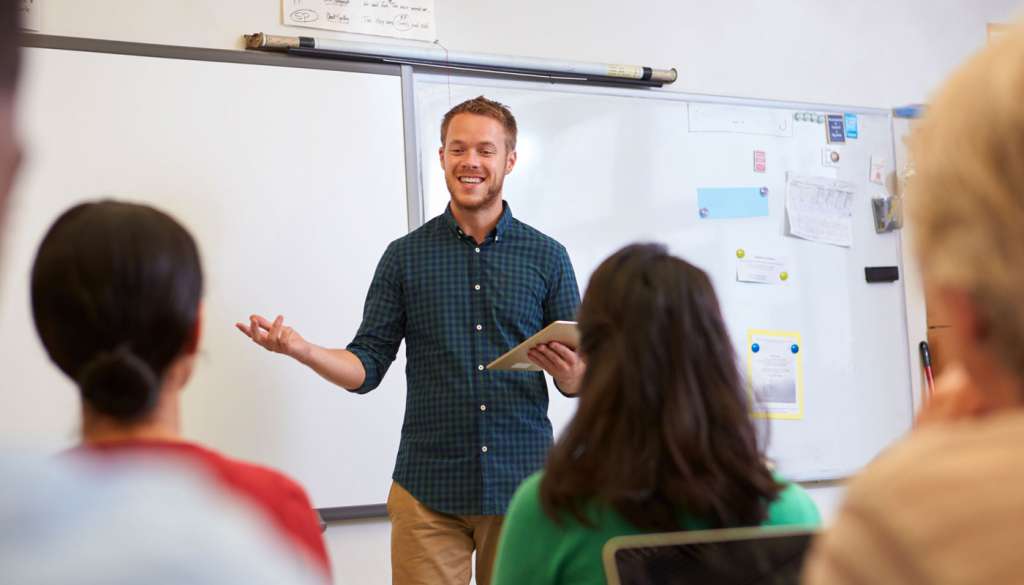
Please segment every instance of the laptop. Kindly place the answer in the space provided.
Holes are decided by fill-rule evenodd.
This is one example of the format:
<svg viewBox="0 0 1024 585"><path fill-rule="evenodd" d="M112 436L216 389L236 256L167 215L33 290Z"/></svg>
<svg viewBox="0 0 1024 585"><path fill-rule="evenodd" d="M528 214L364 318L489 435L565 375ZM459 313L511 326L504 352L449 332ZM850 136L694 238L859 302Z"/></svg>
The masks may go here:
<svg viewBox="0 0 1024 585"><path fill-rule="evenodd" d="M691 531L616 537L609 540L603 548L603 561L608 585L798 585L804 559L817 529L809 527L786 527L760 527Z"/></svg>

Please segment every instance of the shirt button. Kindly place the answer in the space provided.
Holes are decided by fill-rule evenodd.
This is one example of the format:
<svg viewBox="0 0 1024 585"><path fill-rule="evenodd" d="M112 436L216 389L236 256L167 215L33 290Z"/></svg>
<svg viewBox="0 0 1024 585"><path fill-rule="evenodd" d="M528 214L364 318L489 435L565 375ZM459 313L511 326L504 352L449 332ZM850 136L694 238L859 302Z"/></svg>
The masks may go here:
<svg viewBox="0 0 1024 585"><path fill-rule="evenodd" d="M499 241L500 237L496 235L495 238L495 242Z"/></svg>
<svg viewBox="0 0 1024 585"><path fill-rule="evenodd" d="M475 284L474 287L475 290L479 291L481 288L480 284Z"/></svg>
<svg viewBox="0 0 1024 585"><path fill-rule="evenodd" d="M481 404L480 407L481 412L486 411L487 408L485 404Z"/></svg>
<svg viewBox="0 0 1024 585"><path fill-rule="evenodd" d="M481 324L477 324L476 326L476 330L479 331L483 330L482 329L482 325Z"/></svg>
<svg viewBox="0 0 1024 585"><path fill-rule="evenodd" d="M481 448L481 452L483 453L487 453L488 451L488 450L487 446L482 446Z"/></svg>
<svg viewBox="0 0 1024 585"><path fill-rule="evenodd" d="M475 250L476 253L480 253L480 248L478 247L476 247Z"/></svg>
<svg viewBox="0 0 1024 585"><path fill-rule="evenodd" d="M484 365L481 364L477 366L479 371L483 371L484 369Z"/></svg>

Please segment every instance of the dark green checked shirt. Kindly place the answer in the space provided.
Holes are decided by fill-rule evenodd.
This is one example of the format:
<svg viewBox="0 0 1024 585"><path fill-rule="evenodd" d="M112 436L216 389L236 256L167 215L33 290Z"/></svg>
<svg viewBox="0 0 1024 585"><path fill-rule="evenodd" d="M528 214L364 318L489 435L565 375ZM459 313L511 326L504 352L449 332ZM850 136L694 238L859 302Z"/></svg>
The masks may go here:
<svg viewBox="0 0 1024 585"><path fill-rule="evenodd" d="M389 245L380 261L369 289L360 328L348 349L361 359L367 374L361 394L377 387L394 359L403 337L406 341L408 387L405 416L393 479L428 507L444 513L463 515L502 515L519 483L542 466L553 440L551 424L547 415L548 393L542 372L488 371L486 365L554 320L573 320L579 303L578 283L564 246L514 218L506 202L496 229L479 245L462 233L449 210Z"/></svg>

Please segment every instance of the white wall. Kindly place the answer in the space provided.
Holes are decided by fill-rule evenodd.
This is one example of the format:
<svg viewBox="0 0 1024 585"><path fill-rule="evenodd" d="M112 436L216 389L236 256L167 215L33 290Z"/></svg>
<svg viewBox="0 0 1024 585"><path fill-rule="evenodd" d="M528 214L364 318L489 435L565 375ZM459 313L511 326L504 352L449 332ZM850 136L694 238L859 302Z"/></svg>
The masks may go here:
<svg viewBox="0 0 1024 585"><path fill-rule="evenodd" d="M439 41L446 48L467 51L676 67L682 78L671 87L679 91L884 107L923 100L955 64L984 43L986 22L1009 20L1022 7L1018 0L809 0L739 1L665 0L643 3L645 10L634 9L629 2L605 0L515 0L436 0ZM280 25L281 0L91 0L37 0L41 33L221 48L241 48L241 34L249 32L345 37L339 34Z"/></svg>
<svg viewBox="0 0 1024 585"><path fill-rule="evenodd" d="M984 44L986 22L1008 22L1022 7L1016 0L818 0L736 1L666 0L642 3L642 11L629 2L602 0L461 0L437 0L439 43L453 50L623 63L678 68L681 78L669 90L712 94L883 107L924 100L955 65ZM40 33L216 48L240 48L242 33L312 34L343 39L343 35L280 26L281 0L92 0L36 0ZM389 530L386 522L374 520L332 524L327 537L339 583L381 584L389 582ZM817 487L811 493L830 519L842 490L836 487Z"/></svg>

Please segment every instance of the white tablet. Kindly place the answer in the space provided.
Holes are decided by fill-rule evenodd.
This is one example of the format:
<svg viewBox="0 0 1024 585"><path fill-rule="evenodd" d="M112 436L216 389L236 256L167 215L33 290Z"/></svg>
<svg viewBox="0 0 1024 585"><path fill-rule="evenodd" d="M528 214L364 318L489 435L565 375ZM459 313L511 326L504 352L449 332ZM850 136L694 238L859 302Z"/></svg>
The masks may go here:
<svg viewBox="0 0 1024 585"><path fill-rule="evenodd" d="M527 358L529 349L541 344L552 342L559 342L575 350L579 345L579 334L577 323L572 321L555 321L490 363L486 368L497 370L538 371L542 370Z"/></svg>

